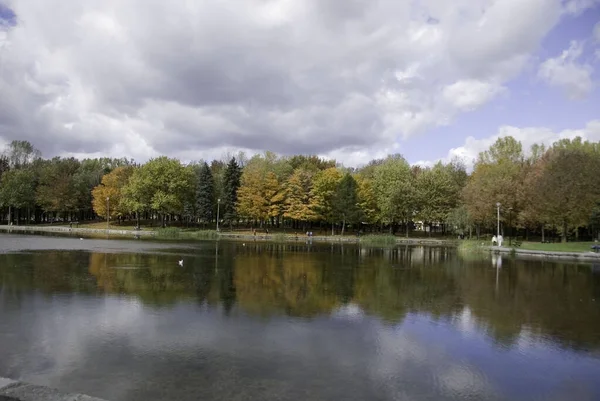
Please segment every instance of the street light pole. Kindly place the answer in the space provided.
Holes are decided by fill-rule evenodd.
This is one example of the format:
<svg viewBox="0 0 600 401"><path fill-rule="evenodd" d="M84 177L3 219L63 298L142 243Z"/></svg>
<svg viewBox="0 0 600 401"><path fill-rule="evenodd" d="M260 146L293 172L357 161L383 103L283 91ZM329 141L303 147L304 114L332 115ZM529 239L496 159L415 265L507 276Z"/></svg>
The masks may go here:
<svg viewBox="0 0 600 401"><path fill-rule="evenodd" d="M509 214L509 220L508 224L509 224L508 228L510 231L509 242L509 246L512 245L513 228L512 227L512 212L513 208L511 207L508 208Z"/></svg>
<svg viewBox="0 0 600 401"><path fill-rule="evenodd" d="M222 199L218 198L218 202L217 215L216 227L217 233L219 230L219 216L220 204L220 200Z"/></svg>
<svg viewBox="0 0 600 401"><path fill-rule="evenodd" d="M107 230L109 230L109 220L110 216L109 201L109 197L106 198L107 204Z"/></svg>
<svg viewBox="0 0 600 401"><path fill-rule="evenodd" d="M498 202L496 203L497 209L497 233L498 245L500 244L500 240L499 242L500 236L500 208L501 204Z"/></svg>

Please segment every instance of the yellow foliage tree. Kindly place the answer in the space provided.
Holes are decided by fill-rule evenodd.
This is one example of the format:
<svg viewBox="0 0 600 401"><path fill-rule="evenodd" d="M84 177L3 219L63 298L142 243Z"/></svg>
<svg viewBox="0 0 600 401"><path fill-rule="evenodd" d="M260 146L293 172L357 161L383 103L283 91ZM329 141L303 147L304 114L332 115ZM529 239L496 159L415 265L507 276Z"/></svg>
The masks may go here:
<svg viewBox="0 0 600 401"><path fill-rule="evenodd" d="M92 204L94 212L101 217L106 218L107 212L107 206L109 207L110 217L115 218L123 215L129 212L122 203L122 190L127 183L133 171L133 167L130 166L116 167L113 171L103 176L101 184L92 189Z"/></svg>

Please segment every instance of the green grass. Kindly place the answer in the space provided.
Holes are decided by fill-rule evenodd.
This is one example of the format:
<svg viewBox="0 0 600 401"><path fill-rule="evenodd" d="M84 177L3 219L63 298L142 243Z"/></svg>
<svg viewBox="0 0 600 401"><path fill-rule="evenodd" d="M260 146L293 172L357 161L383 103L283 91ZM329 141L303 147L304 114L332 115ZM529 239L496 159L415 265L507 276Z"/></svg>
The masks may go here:
<svg viewBox="0 0 600 401"><path fill-rule="evenodd" d="M489 245L487 241L483 240L478 240L463 240L459 241L458 250L460 252L481 252L487 250L486 246Z"/></svg>
<svg viewBox="0 0 600 401"><path fill-rule="evenodd" d="M360 238L360 243L371 246L395 246L397 243L397 238L393 235L379 235L371 234Z"/></svg>
<svg viewBox="0 0 600 401"><path fill-rule="evenodd" d="M276 242L285 242L288 240L288 236L286 234L282 233L276 233L271 236L271 241Z"/></svg>
<svg viewBox="0 0 600 401"><path fill-rule="evenodd" d="M595 244L594 242L578 242L556 243L525 242L522 242L520 249L528 250L532 250L562 252L591 252L591 246ZM509 246L507 242L505 246Z"/></svg>
<svg viewBox="0 0 600 401"><path fill-rule="evenodd" d="M183 229L175 227L168 227L164 228L160 228L156 229L156 238L167 239L218 239L219 235L216 231L212 230L199 230Z"/></svg>
<svg viewBox="0 0 600 401"><path fill-rule="evenodd" d="M198 230L196 231L185 231L182 233L184 238L205 239L218 239L219 235L217 231L215 230Z"/></svg>
<svg viewBox="0 0 600 401"><path fill-rule="evenodd" d="M164 238L173 239L178 238L180 237L181 229L173 227L167 227L165 228L160 228L156 230L156 237L159 238Z"/></svg>

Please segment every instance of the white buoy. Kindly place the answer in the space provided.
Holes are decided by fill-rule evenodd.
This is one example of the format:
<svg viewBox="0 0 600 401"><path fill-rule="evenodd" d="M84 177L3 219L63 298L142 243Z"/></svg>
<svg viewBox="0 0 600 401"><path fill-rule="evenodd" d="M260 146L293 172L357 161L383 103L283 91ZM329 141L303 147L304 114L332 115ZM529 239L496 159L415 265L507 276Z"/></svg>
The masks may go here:
<svg viewBox="0 0 600 401"><path fill-rule="evenodd" d="M181 266L183 266L183 259L181 260L179 260L178 264Z"/></svg>

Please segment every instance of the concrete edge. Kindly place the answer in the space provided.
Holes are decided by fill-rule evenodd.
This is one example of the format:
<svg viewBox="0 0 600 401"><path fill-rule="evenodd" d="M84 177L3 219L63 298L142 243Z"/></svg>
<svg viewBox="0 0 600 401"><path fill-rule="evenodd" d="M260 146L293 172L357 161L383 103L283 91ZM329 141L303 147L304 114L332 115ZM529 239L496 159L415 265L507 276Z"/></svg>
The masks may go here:
<svg viewBox="0 0 600 401"><path fill-rule="evenodd" d="M155 231L143 231L93 228L72 228L61 226L50 227L46 226L42 227L38 226L14 226L0 225L0 231L11 232L27 232L34 235L41 232L92 234L102 234L118 236L134 237L138 237L142 236L147 237L160 238ZM362 237L338 236L318 236L308 237L304 234L293 235L294 234L285 234L285 243L308 243L312 242L335 243L362 243ZM455 246L458 244L457 240L451 239L408 238L396 237L396 245L420 245L443 246ZM222 239L244 241L272 241L276 238L276 234L257 234L256 236L247 233L225 232L218 232L218 239ZM186 239L184 234L183 239Z"/></svg>
<svg viewBox="0 0 600 401"><path fill-rule="evenodd" d="M488 247L488 250L493 253L498 253L509 254L513 252L517 255L522 256L529 256L541 258L556 259L563 259L583 261L589 262L600 261L600 253L591 252L583 252L579 253L571 252L547 251L531 250L527 250L515 248L508 248Z"/></svg>
<svg viewBox="0 0 600 401"><path fill-rule="evenodd" d="M21 401L105 401L105 400L82 394L72 393L65 393L53 388L28 383L0 377L0 400Z"/></svg>

